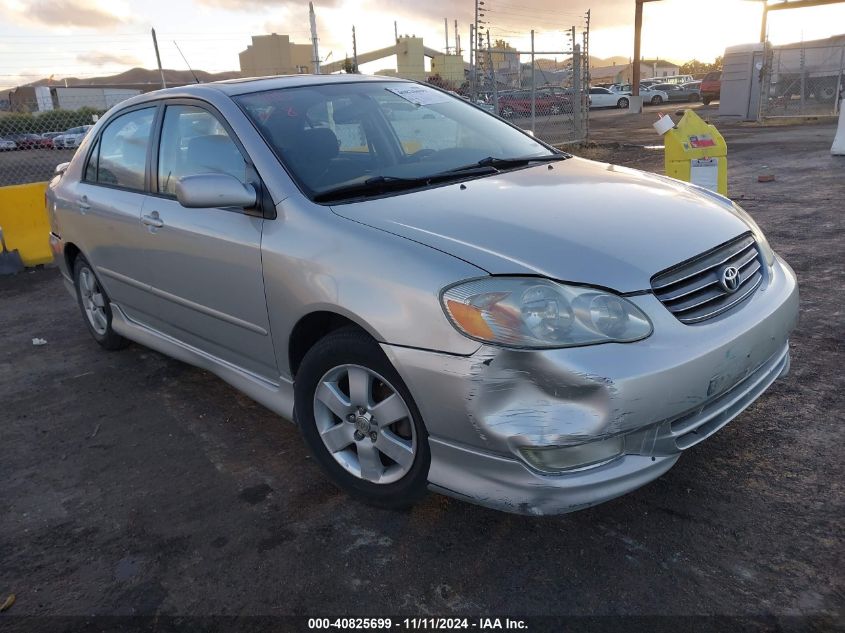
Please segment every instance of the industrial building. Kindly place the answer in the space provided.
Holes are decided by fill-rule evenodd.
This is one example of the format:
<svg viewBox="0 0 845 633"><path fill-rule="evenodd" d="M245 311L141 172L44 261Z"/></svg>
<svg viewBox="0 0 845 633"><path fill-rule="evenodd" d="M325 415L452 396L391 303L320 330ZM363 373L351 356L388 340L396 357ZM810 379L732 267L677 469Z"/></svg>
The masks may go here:
<svg viewBox="0 0 845 633"><path fill-rule="evenodd" d="M239 55L241 74L246 77L293 74L307 74L313 72L313 57L311 44L298 44L291 42L289 36L274 33L269 35L252 36L250 45L243 51Z"/></svg>
<svg viewBox="0 0 845 633"><path fill-rule="evenodd" d="M378 74L387 74L424 82L430 75L437 74L444 80L459 84L464 81L466 64L461 55L445 54L425 46L422 38L408 35L398 37L394 45L356 55L358 66L396 55L396 69L382 69ZM289 35L274 34L268 35L252 36L252 44L239 54L241 74L245 77L286 74L313 73L313 49L311 44L298 44L291 42ZM344 71L350 60L341 59L336 61L320 64L320 73L327 74ZM431 59L430 72L425 69L425 56Z"/></svg>

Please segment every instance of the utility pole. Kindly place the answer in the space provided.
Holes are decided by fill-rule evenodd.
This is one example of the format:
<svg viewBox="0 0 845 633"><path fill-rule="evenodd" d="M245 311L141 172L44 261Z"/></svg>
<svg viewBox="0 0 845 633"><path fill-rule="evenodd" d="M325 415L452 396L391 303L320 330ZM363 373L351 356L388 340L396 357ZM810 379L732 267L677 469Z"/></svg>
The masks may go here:
<svg viewBox="0 0 845 633"><path fill-rule="evenodd" d="M533 135L535 133L536 115L536 92L535 69L535 44L534 40L535 32L532 28L531 33L531 130Z"/></svg>
<svg viewBox="0 0 845 633"><path fill-rule="evenodd" d="M352 29L352 33L353 55L353 72L357 74L358 72L357 45L355 26L353 24Z"/></svg>
<svg viewBox="0 0 845 633"><path fill-rule="evenodd" d="M450 50L449 41L449 35L448 18L444 18L445 41L445 52L448 56Z"/></svg>
<svg viewBox="0 0 845 633"><path fill-rule="evenodd" d="M473 103L476 101L477 94L476 85L476 76L474 52L475 45L474 44L474 39L475 33L474 24L470 24L470 43L469 58L470 68L470 90Z"/></svg>
<svg viewBox="0 0 845 633"><path fill-rule="evenodd" d="M153 43L157 60L157 63L160 74L161 82L161 88L167 88L164 73L162 67L156 35L155 29L153 28L151 29L152 39Z"/></svg>
<svg viewBox="0 0 845 633"><path fill-rule="evenodd" d="M491 78L493 86L494 110L495 113L499 113L497 80L495 66L492 55L492 50L490 40L490 32L488 28L487 33L487 42L488 56L491 72Z"/></svg>
<svg viewBox="0 0 845 633"><path fill-rule="evenodd" d="M457 18L454 22L454 27L455 49L455 54L459 55L461 54L460 45L460 38L458 28L458 23Z"/></svg>
<svg viewBox="0 0 845 633"><path fill-rule="evenodd" d="M478 63L479 35L478 27L479 17L479 0L475 0L474 5L474 26L471 33L474 34L474 39L471 35L471 42L474 54L471 58L472 88L472 93L473 103L476 99L477 93L477 69Z"/></svg>
<svg viewBox="0 0 845 633"><path fill-rule="evenodd" d="M395 41L399 42L398 41L399 37L398 36L398 25L397 21L394 21L394 27Z"/></svg>
<svg viewBox="0 0 845 633"><path fill-rule="evenodd" d="M316 18L313 6L313 2L309 2L309 12L311 36L312 40L313 70L313 74L320 75L320 63L317 32Z"/></svg>

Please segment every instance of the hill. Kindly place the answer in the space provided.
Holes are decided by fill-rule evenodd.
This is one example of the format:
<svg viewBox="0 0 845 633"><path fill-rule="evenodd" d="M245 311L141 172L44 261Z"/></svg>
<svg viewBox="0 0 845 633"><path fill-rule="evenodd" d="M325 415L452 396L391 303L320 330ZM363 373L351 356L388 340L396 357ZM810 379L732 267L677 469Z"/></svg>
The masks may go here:
<svg viewBox="0 0 845 633"><path fill-rule="evenodd" d="M62 86L66 84L70 86L83 86L137 84L159 84L161 80L158 69L148 69L137 67L115 75L89 78L82 78L70 77L58 79L52 79L44 78L28 84L30 86ZM184 70L164 69L165 81L169 84L179 84L194 83L194 78L190 71ZM236 71L230 71L218 73L211 73L195 69L194 73L201 83L236 78L242 75Z"/></svg>

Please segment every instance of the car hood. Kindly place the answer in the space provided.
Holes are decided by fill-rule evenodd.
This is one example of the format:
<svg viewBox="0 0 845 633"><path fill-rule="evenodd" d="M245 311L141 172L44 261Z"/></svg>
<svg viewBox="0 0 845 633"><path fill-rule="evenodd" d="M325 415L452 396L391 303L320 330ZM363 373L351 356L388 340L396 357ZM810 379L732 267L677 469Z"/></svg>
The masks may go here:
<svg viewBox="0 0 845 633"><path fill-rule="evenodd" d="M532 274L563 281L603 286L621 292L648 290L652 275L751 230L732 210L730 201L685 183L623 167L573 158L564 161L508 172L426 190L332 206L337 215L410 239L461 258L493 274Z"/></svg>

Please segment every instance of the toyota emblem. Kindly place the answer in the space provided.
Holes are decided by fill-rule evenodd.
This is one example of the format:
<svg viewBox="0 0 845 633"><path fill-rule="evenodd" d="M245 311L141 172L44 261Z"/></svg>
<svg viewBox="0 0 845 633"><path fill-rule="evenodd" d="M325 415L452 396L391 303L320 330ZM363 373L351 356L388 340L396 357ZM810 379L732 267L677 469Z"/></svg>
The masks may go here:
<svg viewBox="0 0 845 633"><path fill-rule="evenodd" d="M726 266L721 272L720 284L725 291L729 293L733 293L738 289L740 282L739 270L733 266Z"/></svg>

